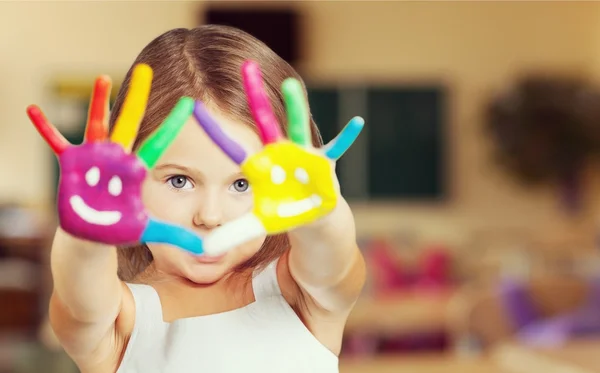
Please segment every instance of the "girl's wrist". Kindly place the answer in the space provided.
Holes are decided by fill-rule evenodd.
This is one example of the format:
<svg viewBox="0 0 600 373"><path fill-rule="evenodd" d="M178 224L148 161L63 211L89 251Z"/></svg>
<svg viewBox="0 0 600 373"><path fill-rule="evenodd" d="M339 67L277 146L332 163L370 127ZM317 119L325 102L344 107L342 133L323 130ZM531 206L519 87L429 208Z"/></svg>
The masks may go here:
<svg viewBox="0 0 600 373"><path fill-rule="evenodd" d="M315 221L299 227L290 232L290 234L295 235L302 236L302 238L312 238L321 240L330 236L336 236L343 233L345 235L350 232L349 224L353 225L354 223L351 211L345 199L340 195L338 197L338 201L334 209L330 213Z"/></svg>

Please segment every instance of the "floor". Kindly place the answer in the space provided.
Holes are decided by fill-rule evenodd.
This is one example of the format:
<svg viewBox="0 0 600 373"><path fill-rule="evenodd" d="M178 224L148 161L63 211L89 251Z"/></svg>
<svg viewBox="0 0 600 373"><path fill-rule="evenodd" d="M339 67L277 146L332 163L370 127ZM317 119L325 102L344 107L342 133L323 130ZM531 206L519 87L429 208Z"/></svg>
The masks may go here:
<svg viewBox="0 0 600 373"><path fill-rule="evenodd" d="M460 358L438 354L417 354L415 355L397 356L362 359L341 359L340 368L340 373L464 373L507 373L497 365L485 358L468 357ZM3 363L0 369L0 373L78 373L77 369L68 357L61 352L52 352L34 343L20 343L18 349L14 346L0 350Z"/></svg>
<svg viewBox="0 0 600 373"><path fill-rule="evenodd" d="M383 357L371 360L352 360L342 361L340 365L340 373L508 373L486 358L471 358L467 357L463 358L441 355L425 355L408 355L405 357Z"/></svg>

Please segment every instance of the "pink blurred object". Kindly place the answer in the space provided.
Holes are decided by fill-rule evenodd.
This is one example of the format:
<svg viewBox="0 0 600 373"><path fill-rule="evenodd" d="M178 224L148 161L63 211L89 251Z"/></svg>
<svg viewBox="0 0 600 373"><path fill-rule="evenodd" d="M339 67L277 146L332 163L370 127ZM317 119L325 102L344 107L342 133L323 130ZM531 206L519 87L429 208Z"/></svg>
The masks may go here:
<svg viewBox="0 0 600 373"><path fill-rule="evenodd" d="M384 240L376 239L369 244L369 248L366 255L366 259L370 266L370 274L372 282L372 290L374 296L382 296L399 293L398 291L406 288L406 282L404 278L402 268L398 259L394 254L392 246Z"/></svg>
<svg viewBox="0 0 600 373"><path fill-rule="evenodd" d="M376 336L370 335L357 334L355 335L349 335L345 336L343 344L343 348L342 353L345 358L359 358L372 357L376 355L379 347L379 341Z"/></svg>
<svg viewBox="0 0 600 373"><path fill-rule="evenodd" d="M448 249L443 246L432 246L424 250L421 260L421 271L416 287L434 290L440 290L448 288L451 284L451 272L450 274L451 257Z"/></svg>

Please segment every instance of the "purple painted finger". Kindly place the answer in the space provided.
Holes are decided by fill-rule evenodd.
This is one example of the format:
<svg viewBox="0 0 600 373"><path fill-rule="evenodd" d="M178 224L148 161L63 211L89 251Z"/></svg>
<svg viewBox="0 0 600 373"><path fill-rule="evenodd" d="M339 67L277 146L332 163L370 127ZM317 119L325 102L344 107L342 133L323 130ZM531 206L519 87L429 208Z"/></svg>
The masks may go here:
<svg viewBox="0 0 600 373"><path fill-rule="evenodd" d="M239 164L243 163L247 155L243 148L236 142L224 133L217 122L211 116L202 102L196 101L194 112L194 116L200 125L215 144L221 148L224 153L232 159L235 163Z"/></svg>

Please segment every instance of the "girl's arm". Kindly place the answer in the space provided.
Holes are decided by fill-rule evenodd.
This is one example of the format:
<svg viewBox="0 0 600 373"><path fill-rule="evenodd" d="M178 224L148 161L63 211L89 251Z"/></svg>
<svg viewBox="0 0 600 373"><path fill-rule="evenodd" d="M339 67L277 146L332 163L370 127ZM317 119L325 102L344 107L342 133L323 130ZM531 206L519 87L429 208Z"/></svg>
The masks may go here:
<svg viewBox="0 0 600 373"><path fill-rule="evenodd" d="M115 326L117 318L124 319L121 328L132 330L133 324L134 307L131 294L117 276L117 253L114 247L82 240L72 237L59 228L56 233L51 252L51 268L53 276L54 288L50 303L50 322L65 351L79 364L85 365L89 359L94 359L98 363L108 358L119 346L105 342L118 342Z"/></svg>
<svg viewBox="0 0 600 373"><path fill-rule="evenodd" d="M352 213L346 201L339 195L339 202L335 209L329 215L315 223L298 228L289 233L291 248L289 255L288 263L290 274L303 291L307 294L324 310L336 313L346 313L351 309L363 288L366 276L365 262L356 242L355 226Z"/></svg>

